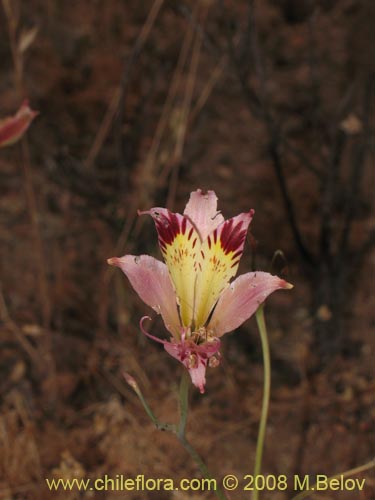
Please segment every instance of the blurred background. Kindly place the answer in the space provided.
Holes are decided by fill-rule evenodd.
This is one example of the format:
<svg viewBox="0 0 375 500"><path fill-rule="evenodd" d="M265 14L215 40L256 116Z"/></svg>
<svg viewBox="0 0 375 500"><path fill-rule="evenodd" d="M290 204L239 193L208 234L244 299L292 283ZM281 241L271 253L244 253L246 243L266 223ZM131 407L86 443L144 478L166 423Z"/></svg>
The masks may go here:
<svg viewBox="0 0 375 500"><path fill-rule="evenodd" d="M214 189L225 218L254 207L255 213L239 272L260 269L281 275L296 286L291 292L277 292L268 300L266 312L272 355L272 393L263 469L265 474L334 474L367 462L375 455L374 358L374 147L375 3L371 0L167 0L123 1L2 0L0 11L0 117L13 114L26 96L40 113L21 142L0 152L0 499L95 498L166 499L212 498L212 494L172 492L48 492L44 479L144 474L148 477L200 477L197 468L173 436L156 430L122 375L124 369L136 378L153 410L163 421L177 420L177 388L182 366L139 332L139 318L151 312L136 296L121 272L106 265L107 257L146 253L161 258L152 221L135 213L160 205L182 213L192 189ZM254 318L234 333L224 336L221 367L208 370L205 395L192 388L188 437L204 457L216 478L231 473L241 476L252 473L262 396L262 353ZM364 491L330 493L323 498L375 499L374 471L367 471ZM264 498L289 499L293 491L264 493ZM154 319L151 333L166 338L161 321ZM231 492L231 500L244 498L243 491Z"/></svg>

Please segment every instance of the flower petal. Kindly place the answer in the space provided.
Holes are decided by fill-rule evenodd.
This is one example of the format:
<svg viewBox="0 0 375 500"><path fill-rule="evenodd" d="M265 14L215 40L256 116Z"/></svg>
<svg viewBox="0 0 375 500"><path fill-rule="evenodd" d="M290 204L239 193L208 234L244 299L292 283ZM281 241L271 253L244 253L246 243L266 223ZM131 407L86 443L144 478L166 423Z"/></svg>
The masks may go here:
<svg viewBox="0 0 375 500"><path fill-rule="evenodd" d="M14 116L7 117L0 121L0 148L14 143L20 139L29 126L31 122L39 112L33 110L29 107L27 99L22 104L20 108Z"/></svg>
<svg viewBox="0 0 375 500"><path fill-rule="evenodd" d="M194 314L194 303L196 280L196 276L199 269L201 256L199 250L201 244L199 235L194 227L188 218L182 215L170 212L169 210L162 208L154 208L145 212L140 212L140 214L150 214L153 218L157 229L160 248L168 268L171 278L176 290L177 299L180 309L180 315L183 326L187 327L191 325Z"/></svg>
<svg viewBox="0 0 375 500"><path fill-rule="evenodd" d="M145 330L143 326L144 320L152 318L145 316L140 321L140 328L144 334L153 340L164 345L164 349L173 357L182 363L188 370L193 384L198 387L201 393L204 393L205 381L206 383L205 374L206 368L209 360L212 356L218 353L221 343L218 338L214 338L199 345L195 344L190 338L186 338L186 329L182 329L181 339L177 341L174 339L170 342L152 335ZM214 366L217 366L217 360Z"/></svg>
<svg viewBox="0 0 375 500"><path fill-rule="evenodd" d="M159 314L161 314L166 327L176 338L179 338L181 328L178 313L175 292L166 265L150 256L146 255L139 256L127 255L120 258L114 258L108 259L108 264L120 267L129 280L132 286L142 300Z"/></svg>
<svg viewBox="0 0 375 500"><path fill-rule="evenodd" d="M220 340L216 339L197 345L188 339L186 341L184 338L179 342L165 342L164 345L165 350L173 357L181 362L188 370L193 384L199 389L201 393L204 393L206 380L205 375L208 359L218 352L220 348Z"/></svg>
<svg viewBox="0 0 375 500"><path fill-rule="evenodd" d="M184 215L190 219L197 230L200 236L201 241L204 241L210 233L211 233L224 221L224 217L217 210L217 197L214 191L209 191L205 194L199 189L190 194L190 198L184 211Z"/></svg>
<svg viewBox="0 0 375 500"><path fill-rule="evenodd" d="M250 212L241 214L220 224L207 238L201 246L202 268L197 277L195 304L196 302L195 321L195 327L198 328L204 325L214 305L232 277L236 274L240 259L242 255L248 227L251 221L254 212L252 209Z"/></svg>
<svg viewBox="0 0 375 500"><path fill-rule="evenodd" d="M261 303L263 303L270 294L278 289L291 289L293 286L284 280L278 277L265 272L251 272L240 276L223 292L218 301L214 311L208 328L212 329L215 336L219 337L226 333L234 330L255 313Z"/></svg>

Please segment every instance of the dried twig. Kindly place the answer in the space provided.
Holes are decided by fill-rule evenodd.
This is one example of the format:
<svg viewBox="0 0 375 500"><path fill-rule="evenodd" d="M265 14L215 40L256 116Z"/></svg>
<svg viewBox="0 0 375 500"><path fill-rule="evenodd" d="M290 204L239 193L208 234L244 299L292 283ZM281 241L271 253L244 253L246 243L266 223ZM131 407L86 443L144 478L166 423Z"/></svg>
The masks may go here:
<svg viewBox="0 0 375 500"><path fill-rule="evenodd" d="M362 127L363 125L362 138L359 144L354 147L352 159L351 172L350 177L348 182L350 189L347 195L344 213L344 220L343 227L340 238L338 254L340 262L344 259L348 252L348 247L353 223L360 193L360 184L363 178L367 152L370 144L371 130L370 117L374 108L375 87L374 80L371 75L366 82L363 99L362 112Z"/></svg>
<svg viewBox="0 0 375 500"><path fill-rule="evenodd" d="M166 99L156 130L154 134L151 147L146 159L144 173L146 178L150 178L152 172L156 165L156 159L159 152L163 135L167 129L168 124L171 119L171 115L173 110L173 106L177 96L177 93L182 81L183 69L186 63L193 38L193 29L187 29L182 45L179 56ZM164 184L167 174L166 170L162 170L159 179L159 184Z"/></svg>
<svg viewBox="0 0 375 500"><path fill-rule="evenodd" d="M120 108L123 103L125 93L131 74L131 69L135 61L142 49L149 36L159 12L165 0L155 0L150 10L147 18L135 42L130 56L124 64L120 86L115 91L109 104L105 115L96 135L88 155L84 163L87 168L91 167L100 151L107 137L116 114L121 114Z"/></svg>
<svg viewBox="0 0 375 500"><path fill-rule="evenodd" d="M200 35L196 35L195 41L192 54L189 73L187 80L185 93L181 112L181 116L177 134L176 142L172 160L172 173L167 200L167 207L172 209L174 202L177 187L178 177L178 172L181 161L189 120L189 116L196 77L199 60L201 43L202 39ZM207 8L205 8L203 12L202 17L207 15Z"/></svg>
<svg viewBox="0 0 375 500"><path fill-rule="evenodd" d="M297 247L306 264L313 265L315 260L311 252L305 244L298 224L292 199L290 195L285 176L282 156L280 145L289 142L282 136L280 127L273 118L267 93L267 87L266 74L263 62L263 57L259 46L252 0L248 3L249 13L248 30L250 30L250 37L256 73L261 84L260 86L261 90L259 96L252 90L243 72L241 64L238 60L231 40L229 40L229 48L232 58L235 67L250 110L254 116L264 122L269 138L269 151L280 188L290 227Z"/></svg>
<svg viewBox="0 0 375 500"><path fill-rule="evenodd" d="M5 326L9 328L15 336L20 345L24 350L34 364L35 367L39 368L42 361L42 359L39 353L29 341L23 332L11 317L8 310L3 293L1 282L0 285L0 318L2 322L4 322Z"/></svg>
<svg viewBox="0 0 375 500"><path fill-rule="evenodd" d="M35 193L32 181L32 177L30 161L30 156L28 144L26 136L21 139L22 150L22 164L25 188L34 242L36 263L38 268L39 284L39 288L44 329L50 328L51 308L49 289L41 234L38 221L38 212ZM7 20L8 32L14 68L16 87L21 97L24 93L23 86L23 54L19 47L20 42L17 37L19 18L18 6L17 2L11 4L8 0L3 0L3 5Z"/></svg>
<svg viewBox="0 0 375 500"><path fill-rule="evenodd" d="M42 237L39 224L39 217L35 192L33 188L30 154L27 137L23 136L21 140L22 169L23 169L24 184L33 237L34 253L36 261L41 311L44 329L44 334L41 339L40 351L44 362L38 364L35 354L20 333L19 329L15 327L15 323L10 323L19 341L27 351L29 355L33 357L34 362L39 369L44 366L51 382L48 389L50 401L54 402L56 395L56 369L52 351L52 339L50 330L51 314L51 303L44 250ZM16 87L21 97L24 92L23 88L24 84L23 79L23 52L20 48L21 40L17 38L19 18L18 2L11 3L7 0L3 0L3 4L7 19L9 37L14 66Z"/></svg>

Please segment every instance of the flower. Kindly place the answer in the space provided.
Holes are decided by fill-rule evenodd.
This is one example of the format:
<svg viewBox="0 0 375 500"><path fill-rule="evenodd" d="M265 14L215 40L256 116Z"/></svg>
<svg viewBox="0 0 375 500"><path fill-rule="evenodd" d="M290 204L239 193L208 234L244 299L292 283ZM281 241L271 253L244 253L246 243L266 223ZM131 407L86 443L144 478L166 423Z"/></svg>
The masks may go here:
<svg viewBox="0 0 375 500"><path fill-rule="evenodd" d="M130 255L108 259L108 264L120 267L141 299L161 315L165 325L172 337L170 341L157 338L144 330L143 323L147 316L141 319L141 329L147 336L164 345L165 350L187 368L194 385L204 392L206 366L218 366L220 357L220 337L226 333L234 330L255 313L261 303L275 290L292 288L290 284L276 276L263 272L250 272L240 276L230 283L236 273L242 255L248 227L254 214L254 210L236 216L226 221L217 209L217 198L214 192L197 190L191 194L183 214L173 213L164 208L155 208L138 214L149 214L154 219L160 247L165 263L147 255L136 256Z"/></svg>
<svg viewBox="0 0 375 500"><path fill-rule="evenodd" d="M14 116L10 116L0 120L0 148L14 143L19 140L28 128L30 124L35 117L39 113L36 111L34 111L29 107L27 99L22 104L20 108Z"/></svg>

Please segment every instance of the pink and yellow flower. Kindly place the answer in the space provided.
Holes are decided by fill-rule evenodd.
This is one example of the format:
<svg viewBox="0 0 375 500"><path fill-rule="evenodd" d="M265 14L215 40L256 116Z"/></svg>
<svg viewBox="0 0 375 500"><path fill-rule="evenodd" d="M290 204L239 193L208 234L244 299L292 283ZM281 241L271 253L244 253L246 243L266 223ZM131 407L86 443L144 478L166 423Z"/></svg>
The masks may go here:
<svg viewBox="0 0 375 500"><path fill-rule="evenodd" d="M191 194L183 214L173 213L164 208L155 208L139 214L149 214L154 219L160 247L165 263L147 255L136 256L126 255L120 258L110 258L107 263L120 267L141 299L162 316L165 325L171 336L171 341L163 340L149 334L143 327L144 316L141 321L142 331L151 338L163 344L166 351L188 369L193 383L203 394L206 380L205 375L207 365L216 366L219 362L220 338L226 333L234 330L255 313L261 303L275 290L291 288L290 284L276 276L263 272L249 272L230 282L237 272L247 233L254 211L240 214L226 221L217 209L217 198L215 192L197 190Z"/></svg>
<svg viewBox="0 0 375 500"><path fill-rule="evenodd" d="M30 124L35 117L39 113L36 111L34 111L30 108L27 100L25 100L17 112L14 116L9 116L1 120L0 121L0 148L6 146L10 145L14 143L20 139L28 128Z"/></svg>

